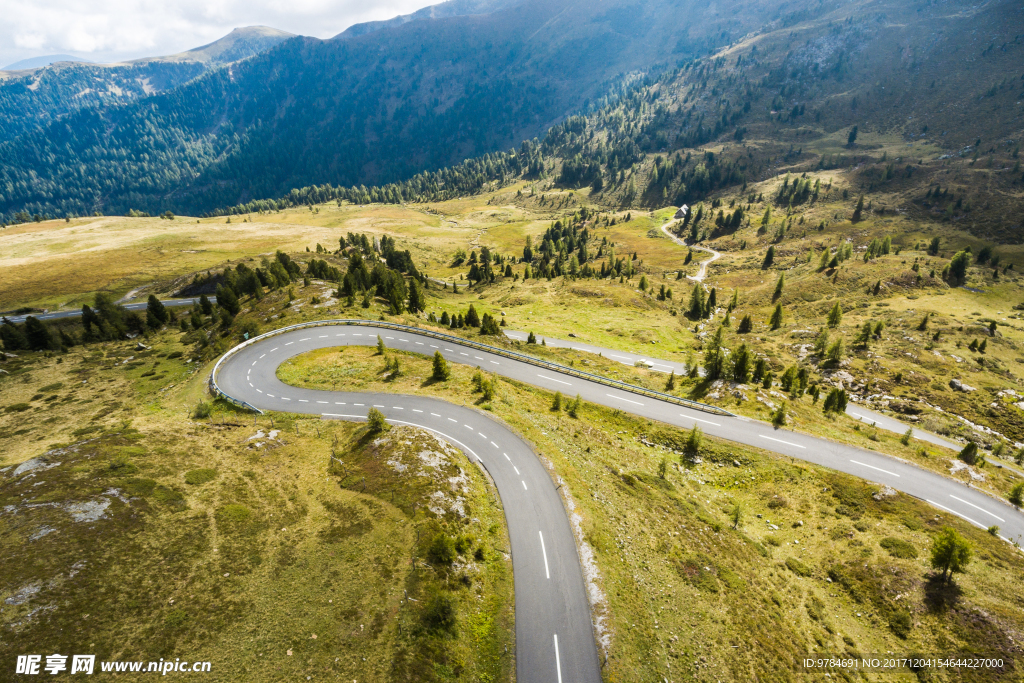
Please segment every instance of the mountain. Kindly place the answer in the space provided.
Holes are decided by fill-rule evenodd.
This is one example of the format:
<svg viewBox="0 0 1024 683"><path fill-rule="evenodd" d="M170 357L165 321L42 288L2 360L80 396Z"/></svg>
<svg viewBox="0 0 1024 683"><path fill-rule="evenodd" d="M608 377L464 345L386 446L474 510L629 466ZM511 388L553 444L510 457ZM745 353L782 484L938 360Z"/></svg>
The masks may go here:
<svg viewBox="0 0 1024 683"><path fill-rule="evenodd" d="M236 29L226 36L208 45L171 56L139 59L115 64L94 64L76 58L52 59L52 63L29 64L30 60L17 63L18 71L0 71L0 138L9 139L33 130L39 131L47 124L82 108L120 104L171 90L211 69L250 57L294 36L289 33L266 27L256 26Z"/></svg>
<svg viewBox="0 0 1024 683"><path fill-rule="evenodd" d="M853 7L791 16L750 34L707 57L636 79L616 89L605 105L584 116L572 116L548 130L541 140L381 187L349 188L319 184L295 189L280 196L241 203L215 213L250 213L336 200L367 202L436 201L497 188L519 179L546 179L542 185L587 192L588 201L618 208L694 204L787 174L814 174L831 186L833 177L851 202L863 195L872 213L931 224L944 222L984 239L1005 243L1024 242L1019 208L1024 184L1019 155L1024 129L1024 77L1012 76L1024 60L1024 29L1012 2L992 3L983 11L949 7L941 12L924 12L928 4L908 5L875 3L867 16ZM534 208L549 206L544 194L525 191L501 199ZM802 190L793 194L791 211L808 202L813 181L800 181ZM736 229L713 203L719 214L712 229L719 234Z"/></svg>
<svg viewBox="0 0 1024 683"><path fill-rule="evenodd" d="M15 71L41 68L57 62L65 62L92 63L89 60L65 54L58 54L35 57L26 59L13 63L2 68L3 71Z"/></svg>
<svg viewBox="0 0 1024 683"><path fill-rule="evenodd" d="M413 21L436 19L456 16L488 14L504 8L514 6L518 0L449 0L440 4L427 7L407 15L401 15L392 19L355 24L337 36L343 38L350 38L368 34L380 30L395 27Z"/></svg>
<svg viewBox="0 0 1024 683"><path fill-rule="evenodd" d="M219 66L242 60L265 51L283 41L295 37L295 34L264 26L252 26L233 29L228 35L212 43L177 54L155 58L136 60L132 63L171 62L175 63L186 62L193 62Z"/></svg>
<svg viewBox="0 0 1024 683"><path fill-rule="evenodd" d="M747 1L725 0L710 6L698 0L598 0L584 4L560 0L522 0L497 4L493 12L408 20L358 35L359 29L326 41L296 37L227 70L214 70L169 92L132 103L82 109L58 123L0 145L1 212L9 216L16 210L56 213L124 212L132 208L153 212L197 213L315 182L353 185L399 181L421 170L444 167L485 152L516 146L601 97L628 73L660 67L705 54L794 11L810 11L818 0Z"/></svg>
<svg viewBox="0 0 1024 683"><path fill-rule="evenodd" d="M716 188L743 182L801 157L804 141L826 140L857 124L864 131L926 138L937 156L978 148L1011 149L1021 132L1018 71L1024 35L1019 9L1006 0L975 6L963 0L846 2L694 2L598 0L585 5L550 0L502 3L486 14L487 5L467 2L386 25L350 30L328 41L297 37L227 70L215 70L169 92L129 104L83 109L60 123L0 145L0 212L65 213L148 211L198 214L229 206L254 206L259 199L338 196L392 200L477 187L518 174L554 174L563 186L599 185L606 201L635 206L698 199ZM679 151L688 159L659 170L652 183L654 157ZM709 143L730 151L697 160L696 151ZM519 144L544 134L540 144ZM461 166L462 159L490 155ZM317 191L291 193L304 185Z"/></svg>

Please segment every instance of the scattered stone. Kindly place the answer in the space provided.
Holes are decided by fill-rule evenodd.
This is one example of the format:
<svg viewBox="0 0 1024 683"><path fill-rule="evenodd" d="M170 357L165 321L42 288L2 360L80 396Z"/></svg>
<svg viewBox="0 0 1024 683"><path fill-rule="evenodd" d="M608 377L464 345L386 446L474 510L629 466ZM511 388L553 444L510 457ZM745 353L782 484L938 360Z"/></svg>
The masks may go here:
<svg viewBox="0 0 1024 683"><path fill-rule="evenodd" d="M887 498L891 497L896 496L898 492L894 489L888 485L884 485L879 491L874 493L872 497L877 501L881 501Z"/></svg>
<svg viewBox="0 0 1024 683"><path fill-rule="evenodd" d="M106 510L110 504L110 500L105 498L97 501L88 501L68 504L64 509L70 514L75 522L93 522L106 517Z"/></svg>
<svg viewBox="0 0 1024 683"><path fill-rule="evenodd" d="M40 592L41 588L40 584L30 584L23 587L5 600L6 604L15 606L24 604L29 601L32 597Z"/></svg>
<svg viewBox="0 0 1024 683"><path fill-rule="evenodd" d="M135 346L135 350L140 351L148 350L152 347L147 346L141 342L137 342Z"/></svg>
<svg viewBox="0 0 1024 683"><path fill-rule="evenodd" d="M47 470L62 464L58 462L51 463L41 457L37 457L21 463L14 471L12 475L16 477L20 475L32 472L38 470Z"/></svg>
<svg viewBox="0 0 1024 683"><path fill-rule="evenodd" d="M958 379L950 379L949 386L956 391L960 391L964 393L968 393L976 391L976 388L966 384L962 382Z"/></svg>

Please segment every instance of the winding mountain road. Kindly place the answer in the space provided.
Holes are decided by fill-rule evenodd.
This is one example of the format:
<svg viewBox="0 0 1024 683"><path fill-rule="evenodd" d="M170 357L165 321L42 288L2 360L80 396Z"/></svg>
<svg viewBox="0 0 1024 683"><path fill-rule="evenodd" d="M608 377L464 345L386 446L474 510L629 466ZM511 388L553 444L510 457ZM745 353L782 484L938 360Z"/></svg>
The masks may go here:
<svg viewBox="0 0 1024 683"><path fill-rule="evenodd" d="M61 311L5 316L0 316L0 321L6 319L13 323L23 323L27 317L33 316L40 320L52 320L81 317L82 313L80 308ZM200 301L199 297L193 298L165 299L160 302L166 307L192 306ZM121 304L125 309L135 311L143 311L147 309L148 301ZM209 295L209 299L212 303L216 303L216 296Z"/></svg>
<svg viewBox="0 0 1024 683"><path fill-rule="evenodd" d="M221 391L256 408L321 415L327 418L364 420L370 407L376 407L393 423L423 427L458 447L486 468L496 485L505 509L512 547L516 603L517 677L523 683L538 681L600 681L600 670L586 589L571 528L553 482L527 443L484 413L435 398L377 393L319 391L288 386L276 377L277 366L293 356L319 348L349 345L375 345L378 333L390 348L429 355L439 350L449 361L473 366L548 390L581 395L584 400L684 428L699 425L706 434L838 470L903 491L982 528L998 524L1005 539L1024 538L1024 517L1019 510L980 491L895 458L792 431L774 429L769 424L742 417L720 416L616 388L564 372L460 343L457 338L439 339L411 328L401 331L379 328L366 321L326 321L317 327L307 327L258 337L230 352L217 367L215 380Z"/></svg>

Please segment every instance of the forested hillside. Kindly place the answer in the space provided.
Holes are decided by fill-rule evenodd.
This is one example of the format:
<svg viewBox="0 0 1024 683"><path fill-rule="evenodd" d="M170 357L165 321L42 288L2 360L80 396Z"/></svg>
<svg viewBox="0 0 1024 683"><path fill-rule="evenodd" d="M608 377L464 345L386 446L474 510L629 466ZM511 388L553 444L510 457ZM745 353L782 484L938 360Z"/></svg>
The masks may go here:
<svg viewBox="0 0 1024 683"><path fill-rule="evenodd" d="M718 189L764 180L780 173L830 169L852 172L869 199L876 191L884 203L875 210L911 212L953 222L983 236L1009 242L1021 241L1019 210L1024 181L1018 156L1024 121L1020 101L1024 94L1024 75L1012 71L1024 62L1024 32L1020 8L1008 3L990 6L984 12L937 13L926 3L908 6L877 4L875 14L833 12L747 37L717 54L619 87L606 105L587 116L574 116L551 128L542 140L523 143L515 152L488 155L446 170L419 174L404 182L375 188L316 186L294 190L274 201L253 201L215 212L246 213L338 199L356 203L437 200L501 186L517 178L549 178L558 188L590 188L590 198L612 207L651 206L700 202ZM813 185L793 182L779 202L797 206L814 200L818 191ZM888 158L880 142L901 139L915 150L911 158ZM733 230L744 217L742 211L716 217L713 231ZM519 203L543 203L544 197L518 196ZM975 65L968 73L958 67L966 60Z"/></svg>
<svg viewBox="0 0 1024 683"><path fill-rule="evenodd" d="M731 0L710 8L694 0L634 4L618 0L579 5L560 0L526 0L483 15L477 14L410 21L360 35L344 34L333 40L294 39L229 69L215 70L167 93L128 104L82 109L40 130L0 144L0 212L10 220L18 211L40 214L124 213L129 211L197 213L255 198L276 196L303 185L327 183L334 185L383 184L408 178L418 171L442 168L483 153L517 146L577 110L590 107L627 73L657 69L706 54L774 21L790 22L819 4L808 0L751 3Z"/></svg>
<svg viewBox="0 0 1024 683"><path fill-rule="evenodd" d="M79 62L61 62L47 66L19 71L0 71L0 139L10 140L27 132L42 130L45 125L79 109L130 102L153 94L171 90L211 69L256 55L293 35L265 27L248 27L235 30L220 40L179 54L108 65Z"/></svg>

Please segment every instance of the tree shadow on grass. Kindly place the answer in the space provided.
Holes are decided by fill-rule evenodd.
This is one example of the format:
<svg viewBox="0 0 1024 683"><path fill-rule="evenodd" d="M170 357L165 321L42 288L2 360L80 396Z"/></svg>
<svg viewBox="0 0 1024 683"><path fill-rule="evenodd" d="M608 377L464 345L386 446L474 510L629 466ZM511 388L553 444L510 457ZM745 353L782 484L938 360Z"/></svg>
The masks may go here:
<svg viewBox="0 0 1024 683"><path fill-rule="evenodd" d="M924 604L930 612L937 613L946 611L956 606L962 597L963 591L954 580L944 581L941 573L936 572L929 575L924 585Z"/></svg>

